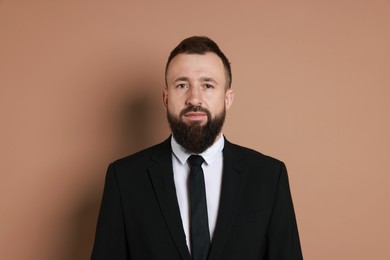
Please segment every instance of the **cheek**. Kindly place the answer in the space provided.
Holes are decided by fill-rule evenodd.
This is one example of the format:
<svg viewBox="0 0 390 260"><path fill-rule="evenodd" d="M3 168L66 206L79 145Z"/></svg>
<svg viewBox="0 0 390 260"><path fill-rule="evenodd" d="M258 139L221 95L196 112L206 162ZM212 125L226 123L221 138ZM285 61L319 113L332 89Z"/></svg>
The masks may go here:
<svg viewBox="0 0 390 260"><path fill-rule="evenodd" d="M226 101L225 97L219 97L216 99L212 101L215 101L209 104L210 106L210 110L212 110L217 113L219 113L223 110L225 109L226 105Z"/></svg>
<svg viewBox="0 0 390 260"><path fill-rule="evenodd" d="M178 115L184 107L181 103L178 102L178 100L172 101L173 100L168 100L168 103L167 108L170 113L173 113Z"/></svg>

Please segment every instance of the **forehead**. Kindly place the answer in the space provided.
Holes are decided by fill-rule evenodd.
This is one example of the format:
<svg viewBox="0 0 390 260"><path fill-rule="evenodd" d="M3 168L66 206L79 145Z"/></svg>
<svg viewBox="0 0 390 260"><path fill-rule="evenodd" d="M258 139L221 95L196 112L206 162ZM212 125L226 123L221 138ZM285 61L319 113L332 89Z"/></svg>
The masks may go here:
<svg viewBox="0 0 390 260"><path fill-rule="evenodd" d="M167 75L168 81L173 80L178 77L203 77L205 76L214 77L218 79L224 78L224 67L221 59L215 54L211 52L208 52L204 54L180 54L174 57L171 61L167 69Z"/></svg>

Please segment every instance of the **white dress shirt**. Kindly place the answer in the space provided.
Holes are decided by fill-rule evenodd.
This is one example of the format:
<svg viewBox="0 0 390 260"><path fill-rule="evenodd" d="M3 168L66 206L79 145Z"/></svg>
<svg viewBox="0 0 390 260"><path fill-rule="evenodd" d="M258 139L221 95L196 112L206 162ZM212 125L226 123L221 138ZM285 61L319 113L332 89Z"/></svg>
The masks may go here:
<svg viewBox="0 0 390 260"><path fill-rule="evenodd" d="M216 224L219 205L222 180L223 164L223 156L222 151L224 147L224 136L221 134L220 138L210 147L204 152L200 154L204 159L205 161L202 166L204 174L207 205L209 227L211 240L213 236ZM189 188L188 183L190 170L187 160L191 155L181 145L177 143L175 139L171 137L172 155L172 160L174 179L179 207L187 244L188 249L191 250L190 245L190 213Z"/></svg>

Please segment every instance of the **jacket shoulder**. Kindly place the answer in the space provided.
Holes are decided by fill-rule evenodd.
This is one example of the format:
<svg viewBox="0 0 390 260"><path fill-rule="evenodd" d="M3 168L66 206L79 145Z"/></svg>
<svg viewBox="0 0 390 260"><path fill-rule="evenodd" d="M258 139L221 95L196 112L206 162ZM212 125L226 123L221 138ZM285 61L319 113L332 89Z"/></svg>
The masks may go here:
<svg viewBox="0 0 390 260"><path fill-rule="evenodd" d="M271 156L262 153L253 149L232 143L226 141L226 155L230 157L235 159L242 164L247 166L253 169L266 169L275 171L279 172L283 168L285 167L284 163L280 160Z"/></svg>
<svg viewBox="0 0 390 260"><path fill-rule="evenodd" d="M233 151L233 152L238 158L245 159L245 158L250 159L262 160L271 162L276 163L283 163L278 159L248 147L246 147L236 144L228 142L226 142L226 144L227 148Z"/></svg>
<svg viewBox="0 0 390 260"><path fill-rule="evenodd" d="M170 137L168 139L161 143L152 146L142 150L135 153L116 160L111 163L109 167L113 167L118 170L126 168L130 168L137 169L148 167L153 157L160 157L160 156L170 154L170 148L171 150L170 141Z"/></svg>

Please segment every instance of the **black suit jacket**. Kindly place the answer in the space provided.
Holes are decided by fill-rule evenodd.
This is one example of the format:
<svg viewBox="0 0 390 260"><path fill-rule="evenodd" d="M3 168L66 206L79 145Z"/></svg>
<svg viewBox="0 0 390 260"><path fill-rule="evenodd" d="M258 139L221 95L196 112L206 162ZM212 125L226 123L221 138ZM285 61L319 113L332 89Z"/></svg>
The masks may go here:
<svg viewBox="0 0 390 260"><path fill-rule="evenodd" d="M170 139L168 138L165 142L114 162L109 166L103 196L96 232L96 236L91 260L192 260L187 247L176 194L173 176ZM218 218L208 260L300 260L302 256L294 211L285 166L282 162L249 149L225 142L223 153L223 174L222 187Z"/></svg>

